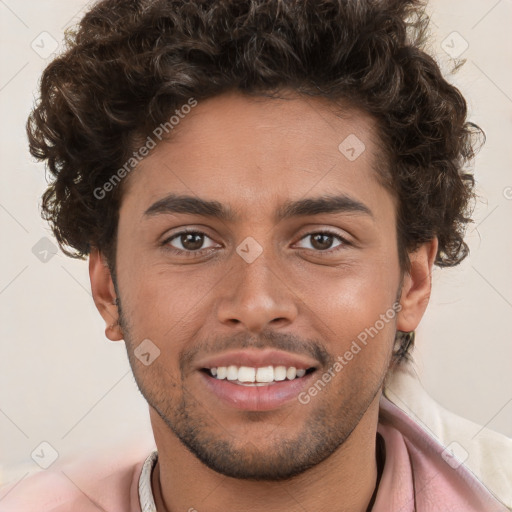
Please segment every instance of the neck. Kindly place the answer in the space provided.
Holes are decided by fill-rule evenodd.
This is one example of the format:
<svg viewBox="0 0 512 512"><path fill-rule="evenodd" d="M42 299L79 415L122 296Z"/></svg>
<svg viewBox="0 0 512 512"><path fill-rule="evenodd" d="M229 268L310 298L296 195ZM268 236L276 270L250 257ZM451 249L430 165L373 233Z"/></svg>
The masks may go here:
<svg viewBox="0 0 512 512"><path fill-rule="evenodd" d="M321 463L286 481L272 482L241 480L219 474L203 464L181 444L155 412L151 409L151 419L159 454L158 461L152 475L152 486L157 512L173 512L181 510L204 512L219 512L227 510L250 510L256 512L313 510L318 511L368 512L377 485L376 436L379 397L378 395L347 440L330 456Z"/></svg>

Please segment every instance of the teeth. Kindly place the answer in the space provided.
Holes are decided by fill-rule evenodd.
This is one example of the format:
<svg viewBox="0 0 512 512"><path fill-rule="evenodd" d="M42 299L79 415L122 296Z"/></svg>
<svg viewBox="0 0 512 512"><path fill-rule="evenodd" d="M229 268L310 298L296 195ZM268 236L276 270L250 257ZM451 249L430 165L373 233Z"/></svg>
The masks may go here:
<svg viewBox="0 0 512 512"><path fill-rule="evenodd" d="M278 381L282 381L286 379L287 371L286 367L284 366L278 366L274 368L274 380Z"/></svg>
<svg viewBox="0 0 512 512"><path fill-rule="evenodd" d="M241 382L255 382L256 378L256 369L251 367L250 367L243 366L238 369L238 380Z"/></svg>
<svg viewBox="0 0 512 512"><path fill-rule="evenodd" d="M231 365L227 367L215 367L209 369L211 376L215 377L220 380L226 379L230 381L237 381L240 383L256 383L247 385L254 385L270 383L276 381L292 380L303 377L306 373L306 369L296 369L295 367L275 366L268 366L256 368L252 367Z"/></svg>
<svg viewBox="0 0 512 512"><path fill-rule="evenodd" d="M234 380L238 380L238 369L235 365L231 365L227 367L227 380L234 381Z"/></svg>
<svg viewBox="0 0 512 512"><path fill-rule="evenodd" d="M296 368L294 367L289 367L286 372L286 376L289 380L293 380L296 376Z"/></svg>
<svg viewBox="0 0 512 512"><path fill-rule="evenodd" d="M256 374L256 381L259 382L272 382L274 379L274 370L272 366L269 366L265 367L261 367L257 369Z"/></svg>

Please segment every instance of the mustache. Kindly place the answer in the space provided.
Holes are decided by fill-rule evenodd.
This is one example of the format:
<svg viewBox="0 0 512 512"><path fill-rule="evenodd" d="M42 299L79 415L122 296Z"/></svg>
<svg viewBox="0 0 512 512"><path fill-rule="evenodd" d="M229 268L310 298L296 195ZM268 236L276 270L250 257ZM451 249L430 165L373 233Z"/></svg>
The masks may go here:
<svg viewBox="0 0 512 512"><path fill-rule="evenodd" d="M203 357L217 354L221 352L251 348L252 349L271 349L280 350L299 355L306 355L311 357L318 361L321 366L325 366L334 364L335 359L325 348L321 340L304 340L293 334L289 333L283 333L271 330L267 330L258 335L252 335L246 332L241 332L231 336L217 336L197 343L193 346L182 351L179 358L180 369L182 373L188 368L190 368L193 362L199 355Z"/></svg>

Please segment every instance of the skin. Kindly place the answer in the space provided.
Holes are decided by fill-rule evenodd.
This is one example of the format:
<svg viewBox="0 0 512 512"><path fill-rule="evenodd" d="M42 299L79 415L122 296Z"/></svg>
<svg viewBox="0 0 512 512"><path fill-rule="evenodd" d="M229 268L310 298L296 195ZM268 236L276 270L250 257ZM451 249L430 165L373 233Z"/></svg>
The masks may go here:
<svg viewBox="0 0 512 512"><path fill-rule="evenodd" d="M106 335L111 341L124 339L136 381L150 406L150 418L160 458L151 479L158 512L196 509L200 512L292 510L364 512L368 507L377 483L376 440L379 400L384 379L390 367L395 330L414 331L427 307L431 285L431 271L438 244L435 239L410 254L411 270L404 274L399 267L396 231L396 202L375 171L382 164L374 121L367 114L347 108L339 118L326 100L287 95L285 99L251 98L234 92L202 101L182 121L170 141L157 145L126 180L119 216L115 279L99 250L90 253L90 276L94 301L107 324ZM228 406L207 390L195 365L201 359L228 349L277 347L301 354L319 354L317 373L319 378L361 333L392 307L399 296L401 311L305 406L295 399L271 411L241 411ZM275 215L285 202L341 193L365 205L371 213L348 211L303 215L275 222ZM233 211L234 219L225 220L187 213L143 214L150 206L172 192L217 201ZM337 147L351 133L364 142L366 149L355 161L349 161ZM146 367L132 353L143 339L150 339L161 353ZM248 235L261 245L262 254L249 264L235 250ZM189 249L196 247L179 237L162 243L185 228L205 233L202 254ZM335 234L325 248L316 244L313 235L327 230ZM190 252L189 256L171 253L168 246Z"/></svg>

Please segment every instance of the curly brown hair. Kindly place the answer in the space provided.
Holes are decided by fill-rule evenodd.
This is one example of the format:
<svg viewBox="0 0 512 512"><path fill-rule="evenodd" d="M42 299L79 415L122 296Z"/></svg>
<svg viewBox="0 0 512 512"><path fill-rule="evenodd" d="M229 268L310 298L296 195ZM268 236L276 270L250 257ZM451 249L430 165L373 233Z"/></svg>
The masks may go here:
<svg viewBox="0 0 512 512"><path fill-rule="evenodd" d="M408 268L407 252L436 237L440 243L435 263L440 266L457 265L469 252L463 236L471 211L474 181L466 166L475 154L475 136L483 134L479 127L466 121L466 103L459 90L445 80L436 61L424 51L428 21L422 2L413 0L102 0L86 13L74 32L68 32L65 51L48 65L41 78L41 95L26 123L31 155L46 161L53 179L43 196L42 216L49 221L60 247L67 255L83 259L94 246L100 249L114 269L117 221L123 182L103 200L92 192L103 185L125 163L141 140L191 98L205 99L233 89L248 94L270 95L284 87L305 95L321 97L350 104L374 116L388 162L386 181L398 204L397 229L401 268Z"/></svg>

